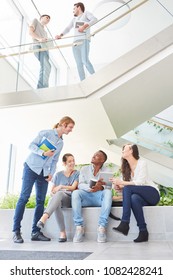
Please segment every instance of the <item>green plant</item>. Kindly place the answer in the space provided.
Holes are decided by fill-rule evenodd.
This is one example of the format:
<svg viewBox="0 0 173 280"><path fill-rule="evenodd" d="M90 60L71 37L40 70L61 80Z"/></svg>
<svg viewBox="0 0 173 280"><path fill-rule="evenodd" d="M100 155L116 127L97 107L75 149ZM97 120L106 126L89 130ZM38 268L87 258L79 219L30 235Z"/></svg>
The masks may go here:
<svg viewBox="0 0 173 280"><path fill-rule="evenodd" d="M19 198L19 195L13 194L9 194L5 195L6 196L0 198L0 209L14 209L16 206L17 202ZM35 195L31 195L28 202L27 201L26 208L35 208L36 202L36 197ZM48 201L50 197L48 194L46 197L44 206L46 207L48 203Z"/></svg>
<svg viewBox="0 0 173 280"><path fill-rule="evenodd" d="M136 129L133 130L136 135L139 135L140 132L139 129L134 128Z"/></svg>
<svg viewBox="0 0 173 280"><path fill-rule="evenodd" d="M86 164L79 164L75 165L75 169L79 171L80 171L83 166L86 166L90 164L88 163Z"/></svg>
<svg viewBox="0 0 173 280"><path fill-rule="evenodd" d="M117 166L115 164L110 162L110 163L103 164L106 166L106 167L110 169L113 169Z"/></svg>
<svg viewBox="0 0 173 280"><path fill-rule="evenodd" d="M3 209L14 209L18 200L19 196L17 195L12 194L8 194L3 197L1 197L0 202L0 208Z"/></svg>
<svg viewBox="0 0 173 280"><path fill-rule="evenodd" d="M169 126L167 126L163 124L161 124L152 120L148 120L147 123L151 125L153 125L153 128L154 126L157 131L158 129L158 133L163 132L161 131L165 131L172 132L173 130L173 128Z"/></svg>
<svg viewBox="0 0 173 280"><path fill-rule="evenodd" d="M159 186L160 194L160 200L158 204L160 206L173 206L173 188L171 187L166 187L161 185ZM17 200L18 202L19 195L13 194L8 194L3 197L0 198L0 209L14 209L16 206ZM31 196L27 204L26 203L26 208L35 208L35 195L31 195ZM44 206L46 207L50 198L50 197L48 194L46 197ZM112 195L114 196L118 196L118 194L116 190L112 189ZM121 175L120 170L117 170L117 171L114 176L117 177L118 177Z"/></svg>
<svg viewBox="0 0 173 280"><path fill-rule="evenodd" d="M50 199L50 195L47 195L45 199L45 201L44 206L47 207L49 199Z"/></svg>
<svg viewBox="0 0 173 280"><path fill-rule="evenodd" d="M121 169L120 168L114 173L114 177L120 177L121 175Z"/></svg>
<svg viewBox="0 0 173 280"><path fill-rule="evenodd" d="M83 166L87 166L91 164L89 163L85 163L87 164L79 164L75 165L75 169L79 171L80 171ZM113 169L117 166L113 163L109 162L110 163L105 163L104 166L110 169Z"/></svg>
<svg viewBox="0 0 173 280"><path fill-rule="evenodd" d="M171 187L165 187L161 185L159 186L160 194L160 200L158 204L160 206L173 206L173 188Z"/></svg>
<svg viewBox="0 0 173 280"><path fill-rule="evenodd" d="M166 144L172 148L173 148L173 142L169 140L169 141L164 144Z"/></svg>

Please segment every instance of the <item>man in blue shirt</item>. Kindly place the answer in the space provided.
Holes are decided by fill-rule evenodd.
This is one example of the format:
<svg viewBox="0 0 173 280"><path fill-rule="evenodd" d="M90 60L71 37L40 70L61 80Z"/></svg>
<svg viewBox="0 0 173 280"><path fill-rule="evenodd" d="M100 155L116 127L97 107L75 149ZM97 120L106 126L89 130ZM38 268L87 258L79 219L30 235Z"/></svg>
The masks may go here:
<svg viewBox="0 0 173 280"><path fill-rule="evenodd" d="M37 223L40 219L43 213L44 209L44 204L48 186L48 182L52 179L52 177L55 172L60 153L63 147L63 134L67 134L73 130L75 123L69 116L65 116L55 125L53 129L47 130L43 130L39 132L37 137L33 140L29 146L31 152L24 164L23 174L22 181L22 188L20 196L16 206L14 218L13 233L14 231L13 241L16 243L23 243L24 241L21 235L20 228L21 230L21 223L25 209L25 206L28 201L32 191L33 186L35 183L36 193L36 204L33 222L32 229L31 240L36 241L49 241L50 239L43 235L43 234L37 226ZM43 149L40 145L45 138L56 147L52 150Z"/></svg>

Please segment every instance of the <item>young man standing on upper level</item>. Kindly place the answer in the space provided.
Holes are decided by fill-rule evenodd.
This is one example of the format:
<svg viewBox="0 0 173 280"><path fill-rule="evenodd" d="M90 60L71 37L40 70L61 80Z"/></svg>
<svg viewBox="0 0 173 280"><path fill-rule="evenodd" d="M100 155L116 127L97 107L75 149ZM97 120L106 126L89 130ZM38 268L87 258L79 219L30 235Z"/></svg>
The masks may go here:
<svg viewBox="0 0 173 280"><path fill-rule="evenodd" d="M40 70L37 88L44 88L49 86L49 78L51 70L51 65L49 59L49 52L48 50L42 51L38 51L38 50L46 47L45 43L48 41L47 31L46 33L45 26L49 23L50 19L50 15L42 15L40 18L40 22L36 19L33 20L29 28L29 33L33 40L34 45L32 49L36 50L34 54L39 61L40 63Z"/></svg>
<svg viewBox="0 0 173 280"><path fill-rule="evenodd" d="M85 7L83 3L79 2L75 4L74 5L73 11L74 17L70 22L69 24L64 30L61 34L56 36L55 39L60 39L66 34L73 28L74 28L74 43L80 43L78 44L74 44L73 49L73 54L76 62L79 75L81 81L85 79L85 76L84 65L90 74L96 73L89 59L90 39L89 37L90 33L90 26L94 24L97 20L97 19L91 12L85 11Z"/></svg>

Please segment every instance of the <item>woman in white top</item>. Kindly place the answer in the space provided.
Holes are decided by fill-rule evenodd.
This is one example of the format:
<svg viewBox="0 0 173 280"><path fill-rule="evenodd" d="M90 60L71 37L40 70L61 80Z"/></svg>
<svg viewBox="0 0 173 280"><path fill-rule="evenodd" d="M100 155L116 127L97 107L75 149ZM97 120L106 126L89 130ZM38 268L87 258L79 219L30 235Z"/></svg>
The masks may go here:
<svg viewBox="0 0 173 280"><path fill-rule="evenodd" d="M122 150L122 163L121 167L122 175L122 179L116 178L111 179L115 189L123 191L123 212L121 222L118 227L113 227L113 230L121 233L127 236L129 229L129 225L130 221L131 211L132 210L136 220L139 228L139 236L133 242L141 242L148 241L148 233L143 211L143 207L148 205L153 206L159 202L160 198L158 187L149 179L147 169L147 165L145 161L140 159L137 145L126 144Z"/></svg>

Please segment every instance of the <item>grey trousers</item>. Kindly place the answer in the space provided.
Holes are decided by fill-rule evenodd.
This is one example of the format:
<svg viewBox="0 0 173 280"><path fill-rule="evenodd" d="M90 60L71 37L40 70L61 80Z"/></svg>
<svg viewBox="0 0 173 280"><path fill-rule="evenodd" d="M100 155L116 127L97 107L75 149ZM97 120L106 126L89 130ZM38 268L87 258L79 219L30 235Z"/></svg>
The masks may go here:
<svg viewBox="0 0 173 280"><path fill-rule="evenodd" d="M66 207L67 208L71 207L71 195L67 194L66 193L62 191L59 191L54 194L53 195L50 199L48 203L48 205L44 212L45 214L46 212L49 216L50 217L54 211L56 219L56 220L58 224L60 231L65 231L65 227L64 216L62 211L62 207Z"/></svg>

